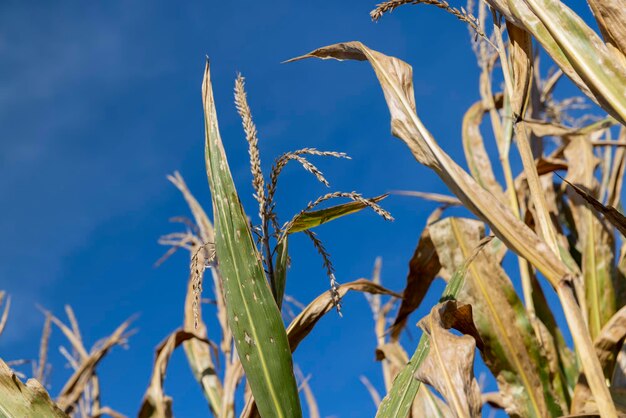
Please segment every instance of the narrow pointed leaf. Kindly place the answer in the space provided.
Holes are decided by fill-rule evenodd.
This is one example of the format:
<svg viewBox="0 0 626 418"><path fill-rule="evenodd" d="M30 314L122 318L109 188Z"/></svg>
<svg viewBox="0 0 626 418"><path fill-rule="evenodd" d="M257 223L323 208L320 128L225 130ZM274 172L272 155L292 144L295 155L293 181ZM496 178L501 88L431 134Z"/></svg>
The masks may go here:
<svg viewBox="0 0 626 418"><path fill-rule="evenodd" d="M361 202L350 202L344 204L338 205L323 209L314 211L304 212L297 217L286 232L290 234L310 229L338 218L354 213L358 212L368 207L368 206ZM367 200L377 203L386 198L389 194L384 194Z"/></svg>
<svg viewBox="0 0 626 418"><path fill-rule="evenodd" d="M288 242L288 236L286 236L277 244L276 251L277 255L276 262L274 269L274 280L272 283L272 292L279 308L281 308L286 284L287 272L289 265Z"/></svg>
<svg viewBox="0 0 626 418"><path fill-rule="evenodd" d="M207 61L203 86L203 101L205 114L206 151L205 156L214 212L216 257L219 263L217 267L223 280L223 289L226 305L229 325L232 330L237 350L249 384L262 416L281 418L298 417L302 416L296 382L293 373L291 355L284 326L264 273L260 256L254 244L248 222L233 182L219 132L209 70Z"/></svg>

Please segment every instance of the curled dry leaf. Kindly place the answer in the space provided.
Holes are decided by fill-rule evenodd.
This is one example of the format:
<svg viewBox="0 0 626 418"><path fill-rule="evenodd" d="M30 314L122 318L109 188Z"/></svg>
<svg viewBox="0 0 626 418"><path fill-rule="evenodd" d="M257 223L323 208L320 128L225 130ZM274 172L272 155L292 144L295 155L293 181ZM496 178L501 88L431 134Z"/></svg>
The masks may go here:
<svg viewBox="0 0 626 418"><path fill-rule="evenodd" d="M320 319L333 308L333 296L329 290L319 296L308 305L297 317L293 319L287 329L290 347L292 352L296 349L300 342L309 334ZM401 298L402 296L375 283L365 279L358 279L358 280L340 285L337 290L341 299L350 290L355 291L366 292L372 294L383 294Z"/></svg>
<svg viewBox="0 0 626 418"><path fill-rule="evenodd" d="M422 386L418 380L414 379L414 376L428 354L430 349L429 339L423 334L419 342L418 346L410 360L395 378L392 386L383 400L376 414L376 418L388 418L403 417L408 415L416 401L416 397L425 396L419 395L420 389ZM481 241L459 269L455 271L445 288L440 301L453 300L457 297L466 280L466 275L469 268L478 255L492 239L490 237Z"/></svg>
<svg viewBox="0 0 626 418"><path fill-rule="evenodd" d="M62 409L68 413L72 411L89 383L95 374L97 365L114 346L125 344L127 337L126 331L133 319L129 319L123 323L88 355L84 356L79 366L63 387L57 399L57 405ZM82 343L77 346L74 347L82 347ZM52 321L56 323L53 316Z"/></svg>
<svg viewBox="0 0 626 418"><path fill-rule="evenodd" d="M172 399L164 394L163 389L163 385L169 360L174 350L184 342L194 338L207 344L211 343L207 340L191 332L183 330L177 330L168 336L166 340L159 345L156 350L156 356L149 386L144 396L138 416L140 418L172 418Z"/></svg>
<svg viewBox="0 0 626 418"><path fill-rule="evenodd" d="M457 336L449 331L455 321L472 323L471 309L470 305L458 305L454 300L435 305L428 316L420 321L419 325L430 340L430 352L416 373L417 379L435 388L446 400L448 404L458 417L479 417L482 405L480 389L473 373L474 359L476 340L470 335Z"/></svg>
<svg viewBox="0 0 626 418"><path fill-rule="evenodd" d="M404 297L402 301L391 329L391 341L397 341L401 332L405 326L409 315L417 309L425 296L431 284L439 272L441 267L436 251L430 236L428 228L425 228L420 238L417 246L409 263L409 272L406 281L406 285L403 293Z"/></svg>
<svg viewBox="0 0 626 418"><path fill-rule="evenodd" d="M490 111L493 105L496 108L501 108L503 100L502 95L500 94L494 98L493 103L487 103L483 100L476 102L468 109L463 118L462 135L463 146L470 173L482 187L489 191L503 203L506 201L502 188L495 177L489 156L486 150L480 128L484 115Z"/></svg>

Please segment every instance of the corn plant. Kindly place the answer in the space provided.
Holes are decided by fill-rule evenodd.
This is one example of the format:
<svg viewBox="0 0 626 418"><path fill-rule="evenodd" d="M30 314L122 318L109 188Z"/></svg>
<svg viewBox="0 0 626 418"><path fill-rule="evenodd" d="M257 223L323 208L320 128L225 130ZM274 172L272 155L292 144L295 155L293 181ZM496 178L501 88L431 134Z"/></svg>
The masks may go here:
<svg viewBox="0 0 626 418"><path fill-rule="evenodd" d="M274 203L284 166L296 162L327 187L328 179L310 160L315 157L349 158L345 153L305 148L278 156L267 176L262 172L258 137L241 74L235 80L235 102L248 146L253 195L258 206L257 217L249 217L240 202L220 136L208 60L202 88L205 123L205 156L213 213L210 218L178 172L168 177L187 202L193 219L177 218L187 230L162 236L160 243L169 247L159 264L181 248L189 251L190 269L180 328L172 331L156 349L153 371L138 413L139 418L172 417L173 399L163 392L168 362L174 350L182 345L191 370L207 401L210 414L217 417L302 417L300 388L311 418L320 416L318 404L303 372L293 365L292 354L324 315L335 309L341 315L341 299L350 291L362 292L370 304L385 393L381 394L365 375L360 377L377 408L377 417L478 417L487 404L514 417L615 416L626 413L626 244L626 219L620 211L626 152L626 6L621 0L588 0L600 34L560 0L485 0L458 8L442 0L392 0L381 3L370 13L374 21L404 5L434 5L468 25L480 73L476 102L464 113L460 139L466 158L465 164L453 160L421 121L413 91L413 69L406 62L371 49L359 42L346 42L323 47L289 61L311 58L367 61L376 74L390 112L392 134L404 142L418 163L430 168L448 186L450 196L420 191L399 192L438 203L420 235L410 263L405 288L398 294L381 285L381 261L377 259L372 278L338 284L331 257L313 228L367 208L390 221L392 216L378 204L388 195L366 198L355 192L333 191L315 199L281 225ZM113 346L126 344L129 321L87 352L73 311L67 307L69 326L46 310L39 360L31 362L33 379L22 385L16 368L27 361L0 362L0 411L7 416L122 416L101 403L96 366ZM288 238L294 233L305 233L320 255L330 289L305 305L284 293L290 264ZM48 339L55 324L71 343L72 352L62 351L74 371L54 401L46 391ZM412 316L437 277L447 282L440 299L418 323L422 338L411 347L400 342ZM478 354L497 382L497 392L484 393L473 372ZM584 97L558 98L555 89L565 76L598 108L589 112ZM220 328L210 335L203 317L204 307L213 306ZM464 206L468 217L446 216L447 207ZM511 162L513 151L519 154L523 169L515 174ZM245 383L242 411L236 411L238 388ZM6 323L11 300L7 300L0 321L0 334ZM207 272L211 277L210 305L203 290ZM557 323L555 311L564 311L567 329ZM541 283L552 287L558 298L550 298ZM515 266L502 261L509 252L514 253ZM558 69L546 73L545 62L551 60ZM328 206L328 201L342 198L351 202ZM482 126L489 125L489 138L483 137Z"/></svg>

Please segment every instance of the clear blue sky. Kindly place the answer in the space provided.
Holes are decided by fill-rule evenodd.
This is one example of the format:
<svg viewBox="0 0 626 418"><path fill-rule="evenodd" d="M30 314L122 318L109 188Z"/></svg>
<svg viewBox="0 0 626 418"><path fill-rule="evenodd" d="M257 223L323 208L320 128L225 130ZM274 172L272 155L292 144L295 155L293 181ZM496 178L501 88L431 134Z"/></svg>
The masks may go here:
<svg viewBox="0 0 626 418"><path fill-rule="evenodd" d="M460 134L463 113L477 98L477 69L465 25L437 9L409 6L372 24L368 15L375 1L261 2L169 2L111 0L106 2L2 2L0 9L0 182L0 232L0 286L14 297L8 328L0 339L2 359L36 358L43 319L35 303L63 316L63 304L73 305L89 346L135 312L141 314L127 350L115 348L99 366L104 403L130 416L136 414L151 371L154 347L181 323L189 258L181 252L156 270L152 265L166 249L156 244L159 235L180 229L167 219L188 213L184 200L164 176L178 169L209 212L210 200L203 158L203 129L200 88L205 56L209 54L222 135L239 192L248 211L254 216L245 139L231 97L236 72L246 75L249 100L258 129L264 169L282 152L307 146L347 152L353 160L316 160L336 190L356 190L370 196L397 189L445 192L440 180L413 160L405 145L390 135L388 111L375 77L367 64L308 61L285 65L280 62L320 46L341 41L360 40L371 47L406 60L414 66L416 99L420 116L446 150L464 164ZM375 409L359 378L362 373L382 389L379 364L374 361L375 341L369 308L361 295L349 295L344 302L344 318L329 314L299 348L294 358L310 379L323 416L352 417L372 416ZM402 290L409 260L432 204L393 195L383 205L397 218L392 224L366 212L317 229L332 255L340 283L369 276L376 256L383 256L383 282L393 290ZM306 303L329 287L319 258L305 237L294 237L287 293ZM174 413L180 417L206 417L207 406L180 352L173 356L166 382L166 392L174 398ZM278 191L279 211L283 220L326 190L295 164L286 170ZM57 348L64 340L55 328L51 344L52 378L50 392L56 396L68 374ZM439 282L423 308L409 320L413 340L406 339L406 348L412 353L419 333L413 324L426 313L442 287Z"/></svg>

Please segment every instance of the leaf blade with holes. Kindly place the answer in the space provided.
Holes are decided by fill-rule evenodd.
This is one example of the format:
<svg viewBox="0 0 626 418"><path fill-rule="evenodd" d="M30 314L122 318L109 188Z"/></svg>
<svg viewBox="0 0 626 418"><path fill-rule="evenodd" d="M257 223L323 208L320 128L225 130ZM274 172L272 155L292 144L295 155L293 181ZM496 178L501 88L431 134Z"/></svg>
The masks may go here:
<svg viewBox="0 0 626 418"><path fill-rule="evenodd" d="M258 403L259 410L262 416L283 417L300 417L302 413L292 366L292 361L286 334L280 314L265 277L259 253L254 244L249 226L234 185L219 132L211 83L209 66L207 61L203 84L203 101L205 113L205 126L206 142L205 155L214 211L215 241L218 268L222 277L229 324L233 332L236 347L253 394Z"/></svg>

